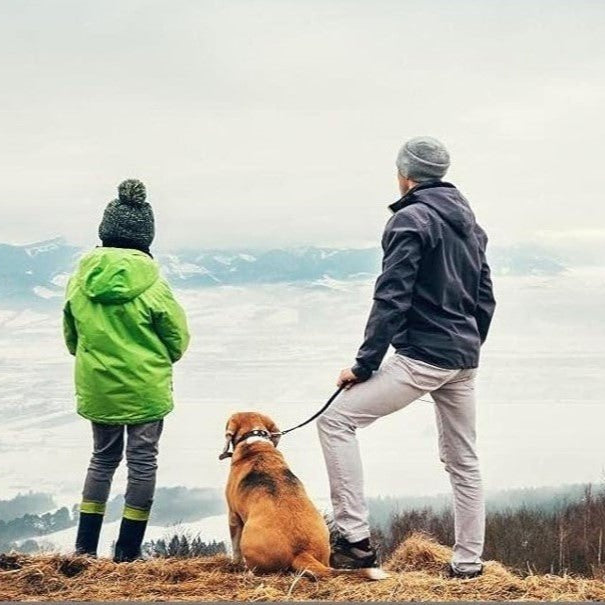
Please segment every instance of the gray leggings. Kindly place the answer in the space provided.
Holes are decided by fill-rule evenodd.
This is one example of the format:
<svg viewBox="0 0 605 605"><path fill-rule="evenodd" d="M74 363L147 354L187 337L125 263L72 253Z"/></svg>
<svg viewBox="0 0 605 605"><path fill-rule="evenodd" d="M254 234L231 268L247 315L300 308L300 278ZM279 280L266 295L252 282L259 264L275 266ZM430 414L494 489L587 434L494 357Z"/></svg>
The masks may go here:
<svg viewBox="0 0 605 605"><path fill-rule="evenodd" d="M126 458L128 469L128 477L125 501L127 506L146 511L151 509L156 481L158 446L163 427L163 420L134 425L109 425L92 423L94 447L83 490L83 501L106 503L108 499L113 476L122 459L124 451L125 433L127 434L126 449Z"/></svg>

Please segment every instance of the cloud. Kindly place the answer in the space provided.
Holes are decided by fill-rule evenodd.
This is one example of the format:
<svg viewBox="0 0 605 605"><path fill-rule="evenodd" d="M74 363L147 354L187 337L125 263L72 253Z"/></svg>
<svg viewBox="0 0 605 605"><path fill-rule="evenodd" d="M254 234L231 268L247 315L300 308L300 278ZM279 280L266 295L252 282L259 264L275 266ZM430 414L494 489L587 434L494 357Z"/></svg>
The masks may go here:
<svg viewBox="0 0 605 605"><path fill-rule="evenodd" d="M575 242L573 241L585 242L600 241L605 239L605 229L595 228L590 229L574 229L554 231L539 231L536 233L536 237L544 241L557 242Z"/></svg>
<svg viewBox="0 0 605 605"><path fill-rule="evenodd" d="M590 2L413 2L276 1L180 1L167 8L165 2L133 0L117 3L59 0L53 4L10 0L0 6L0 52L3 59L2 118L3 212L0 241L32 241L62 234L78 244L92 245L103 207L114 195L119 180L133 175L146 181L158 218L158 243L172 247L179 244L213 247L241 245L376 242L388 216L385 206L397 196L393 159L403 139L424 132L442 138L452 149L453 165L448 177L464 189L493 240L528 237L537 230L580 229L605 221L605 208L599 203L601 159L605 154L605 134L600 112L605 92L599 76L605 67L605 41L591 24L605 16L605 4Z"/></svg>

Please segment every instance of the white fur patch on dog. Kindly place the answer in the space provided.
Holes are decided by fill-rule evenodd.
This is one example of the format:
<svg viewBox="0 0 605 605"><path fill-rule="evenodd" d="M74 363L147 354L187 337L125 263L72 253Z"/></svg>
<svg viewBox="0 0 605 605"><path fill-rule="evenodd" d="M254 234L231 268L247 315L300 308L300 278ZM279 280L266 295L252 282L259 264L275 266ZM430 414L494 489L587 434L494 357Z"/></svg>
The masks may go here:
<svg viewBox="0 0 605 605"><path fill-rule="evenodd" d="M245 443L250 444L252 443L261 441L270 443L272 442L268 439L264 437L258 436L250 436L252 437L248 437L245 441Z"/></svg>

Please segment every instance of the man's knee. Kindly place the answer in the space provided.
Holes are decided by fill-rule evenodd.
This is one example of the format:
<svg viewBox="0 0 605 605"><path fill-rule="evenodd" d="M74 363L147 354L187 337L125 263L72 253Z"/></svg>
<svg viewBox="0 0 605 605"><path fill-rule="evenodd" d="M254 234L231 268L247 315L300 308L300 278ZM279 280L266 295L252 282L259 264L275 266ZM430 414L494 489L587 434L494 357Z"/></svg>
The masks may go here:
<svg viewBox="0 0 605 605"><path fill-rule="evenodd" d="M341 411L329 409L320 416L316 422L318 430L321 435L329 435L334 433L347 432L354 432L355 428L354 424L350 418L348 418L346 414Z"/></svg>

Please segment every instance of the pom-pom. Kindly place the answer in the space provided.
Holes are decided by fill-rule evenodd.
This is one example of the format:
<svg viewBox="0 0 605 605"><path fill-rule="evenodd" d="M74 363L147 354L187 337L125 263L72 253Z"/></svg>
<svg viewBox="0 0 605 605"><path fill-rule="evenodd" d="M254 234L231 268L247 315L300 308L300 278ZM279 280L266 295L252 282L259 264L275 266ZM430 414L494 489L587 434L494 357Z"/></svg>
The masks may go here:
<svg viewBox="0 0 605 605"><path fill-rule="evenodd" d="M144 204L146 199L146 189L144 184L140 181L136 179L128 179L119 184L118 190L120 203L121 202L135 206L138 206Z"/></svg>

